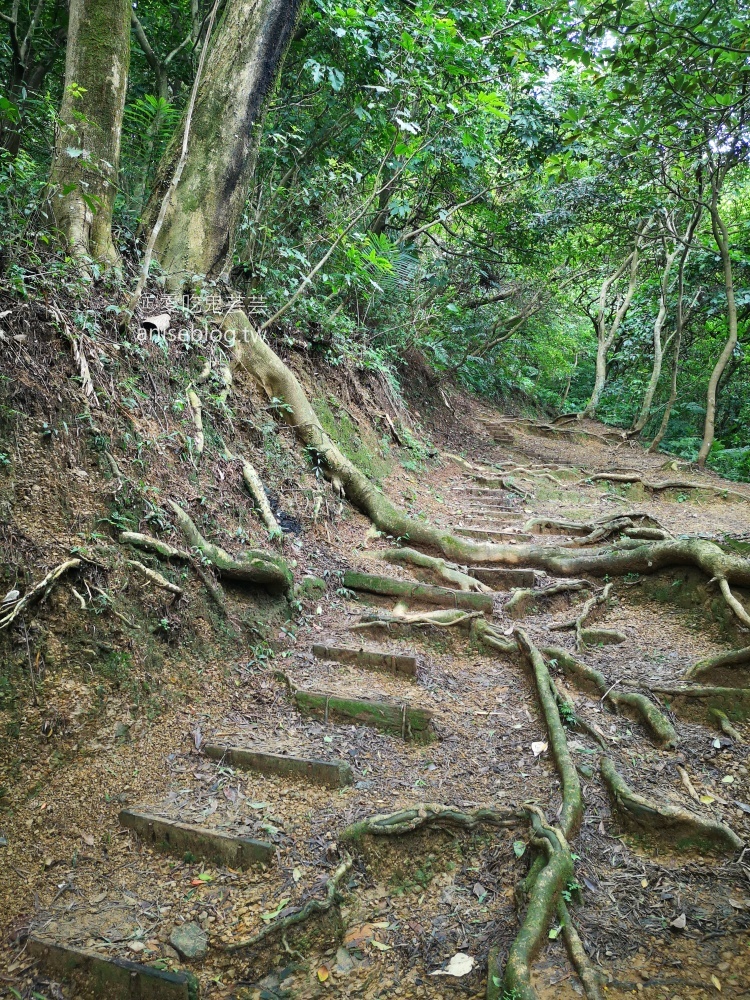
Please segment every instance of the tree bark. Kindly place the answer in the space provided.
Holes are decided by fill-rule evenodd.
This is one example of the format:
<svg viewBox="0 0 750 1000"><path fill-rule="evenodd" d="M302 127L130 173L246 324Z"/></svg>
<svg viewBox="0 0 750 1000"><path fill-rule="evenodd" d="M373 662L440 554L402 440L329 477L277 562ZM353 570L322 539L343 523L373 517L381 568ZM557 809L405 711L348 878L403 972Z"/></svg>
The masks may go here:
<svg viewBox="0 0 750 1000"><path fill-rule="evenodd" d="M711 179L711 201L708 205L713 235L720 255L724 275L727 306L727 319L728 337L710 377L707 392L707 404L702 443L697 460L700 467L704 466L714 440L716 412L717 389L722 375L738 343L738 324L728 232L720 212L719 200L726 167L714 169Z"/></svg>
<svg viewBox="0 0 750 1000"><path fill-rule="evenodd" d="M651 375L647 386L639 413L630 431L631 435L637 435L642 431L648 420L656 391L661 375L663 363L664 349L675 334L670 335L666 345L662 339L662 335L667 315L667 302L669 290L669 281L673 264L678 252L679 247L675 246L672 251L666 253L660 288L660 296L659 307L653 329L653 342L654 356Z"/></svg>
<svg viewBox="0 0 750 1000"><path fill-rule="evenodd" d="M300 0L229 0L207 57L204 76L200 83L190 131L187 159L157 238L154 251L172 289L186 285L195 275L216 277L224 273L231 257L235 230L243 209L255 166L265 108L282 63L302 5ZM168 147L159 170L158 179L144 214L143 226L147 232L155 222L180 153L183 137L181 128Z"/></svg>
<svg viewBox="0 0 750 1000"><path fill-rule="evenodd" d="M130 51L130 3L125 0L71 0L66 55L65 83L50 179L52 209L58 230L75 256L88 256L118 267L119 256L113 242L111 227L119 160L122 121L125 101Z"/></svg>

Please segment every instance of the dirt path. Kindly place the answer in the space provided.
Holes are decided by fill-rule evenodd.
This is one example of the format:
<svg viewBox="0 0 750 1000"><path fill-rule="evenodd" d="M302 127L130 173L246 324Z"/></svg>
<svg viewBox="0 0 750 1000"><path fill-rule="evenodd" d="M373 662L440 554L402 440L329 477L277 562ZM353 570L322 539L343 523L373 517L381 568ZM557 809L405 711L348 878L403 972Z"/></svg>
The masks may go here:
<svg viewBox="0 0 750 1000"><path fill-rule="evenodd" d="M325 589L309 589L296 621L280 626L274 657L263 647L239 650L225 662L204 664L203 693L155 725L108 720L108 731L63 759L50 755L28 766L35 749L21 740L20 779L4 829L5 956L6 996L65 996L29 958L24 931L165 969L186 966L197 974L203 997L263 1000L285 997L484 997L489 947L506 952L518 929L515 888L530 867L527 826L462 834L433 830L395 838L367 838L355 852L341 907L251 949L231 954L221 949L323 892L342 855L339 832L364 816L407 808L417 802L446 802L465 810L533 801L554 817L561 806L559 780L527 665L521 654L488 652L460 628L352 628L367 612L392 609L394 601L345 590L340 573L349 567L406 581L409 569L385 563L379 554L394 541L374 537L366 520L347 508L334 538L312 538L299 553L303 571L325 578ZM746 744L723 733L698 705L674 706L648 689L680 685L686 669L700 658L748 644L748 636L705 581L686 571L617 581L590 625L622 633L624 642L577 650L572 630L558 630L603 583L593 580L588 592L543 597L553 580L537 574L538 594L521 619L509 606L512 590L494 594L493 626L508 637L520 622L538 647L560 646L602 672L614 690L644 690L677 730L677 748L659 748L639 720L614 713L603 698L558 675L558 684L588 730L571 727L568 737L583 784L586 817L574 847L577 859L570 906L592 962L603 974L608 996L692 1000L749 995L750 882L743 852L717 857L694 850L678 854L673 837L626 836L597 770L602 747L634 790L723 821L746 841L750 814ZM478 406L445 434L444 451L463 449L473 463L516 463L554 477L510 470L510 488L480 494L470 472L452 459L413 475L406 470L388 484L392 497L445 527L516 531L534 517L591 521L623 511L647 513L670 532L740 540L750 531L750 503L704 491L677 489L651 495L640 486L590 480L596 472L636 470L652 481L672 475L726 487L718 477L663 469L664 460L628 443L538 434L526 424L510 425L512 442L497 444L480 419L490 412ZM271 865L246 871L157 852L117 825L117 812L125 806L274 845ZM288 686L429 709L435 737L428 745L334 716L300 714ZM353 784L334 789L238 769L202 753L210 742L349 764ZM321 642L417 655L414 679L316 658L310 647ZM534 968L539 998L565 1000L582 995L555 927ZM209 951L198 961L182 962L169 937L187 923L208 935ZM465 977L434 976L458 952L476 962ZM748 687L746 669L712 674L711 683ZM72 701L88 696L62 675ZM537 540L552 545L568 536L540 535ZM750 740L747 724L734 722L740 736Z"/></svg>

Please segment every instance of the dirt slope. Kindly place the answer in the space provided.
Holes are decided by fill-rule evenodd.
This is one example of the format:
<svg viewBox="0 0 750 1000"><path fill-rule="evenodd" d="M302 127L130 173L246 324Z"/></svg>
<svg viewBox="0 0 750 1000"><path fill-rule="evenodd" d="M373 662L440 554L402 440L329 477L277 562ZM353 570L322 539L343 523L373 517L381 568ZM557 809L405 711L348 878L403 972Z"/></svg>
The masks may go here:
<svg viewBox="0 0 750 1000"><path fill-rule="evenodd" d="M395 540L378 538L362 516L332 495L248 384L237 385L228 410L217 385L203 389L207 450L196 457L184 401L201 359L148 349L125 360L107 338L91 343L93 371L104 405L80 422L66 348L49 325L28 328L37 351L19 348L13 382L6 385L2 483L4 565L8 588L24 589L75 549L85 563L15 628L4 633L1 865L3 996L79 996L79 987L59 986L30 958L28 932L165 968L191 968L205 997L484 997L489 947L506 951L518 930L515 888L530 867L527 827L366 839L355 851L341 906L255 948L229 954L223 948L323 892L342 855L339 832L359 818L438 801L468 810L534 800L553 817L560 806L559 782L527 665L519 653L489 653L460 628L350 627L395 602L347 590L342 573L351 568L404 580L413 576L379 557ZM617 581L590 626L620 631L620 645L593 644L578 654L618 691L643 689L676 727L677 748L660 748L638 719L613 713L603 698L558 675L558 684L588 728L571 728L568 736L582 779L586 809L570 896L579 931L611 997L739 997L750 991L746 946L750 895L744 853L715 856L703 843L678 853L674 836L627 835L597 770L601 743L634 790L727 823L744 842L750 814L746 743L721 731L702 704L648 692L678 685L695 660L747 644L747 633L698 574L679 571ZM515 531L536 516L589 522L622 511L647 513L672 534L697 533L741 546L750 528L749 503L734 495L681 488L652 493L641 486L590 480L596 472L637 470L648 480L681 477L735 490L715 476L670 468L636 444L601 438L604 429L589 423L561 435L515 420L497 442L486 421L499 415L454 391L446 403L423 382L412 387L412 412L395 405L383 386L312 366L297 353L290 357L324 419L397 502L443 526ZM176 599L134 572L116 538L122 529L161 535L177 544L166 500L178 499L210 537L234 552L269 545L233 464L221 458L221 439L256 463L287 533L281 551L296 562L297 605L224 584L225 616L189 567L146 560L186 591ZM274 844L270 867L245 871L156 852L117 823L124 806ZM290 696L290 686L429 709L433 716L434 741L423 744L328 714L301 715ZM349 763L354 783L336 790L241 770L203 755L211 742ZM536 644L575 650L574 632L554 627L573 620L587 592L534 597L520 620L507 588L494 593L494 625L509 636L520 622ZM416 679L330 662L310 652L318 642L417 654ZM540 998L582 995L555 929L533 973ZM168 941L176 927L194 922L209 936L206 957L186 962ZM459 452L472 463L502 463L507 488L483 495L464 465L447 456ZM464 977L434 976L459 951L476 960ZM44 397L37 369L43 354L63 391ZM710 683L747 687L746 668L711 674ZM747 724L734 718L738 737L748 739ZM555 581L536 576L540 592Z"/></svg>

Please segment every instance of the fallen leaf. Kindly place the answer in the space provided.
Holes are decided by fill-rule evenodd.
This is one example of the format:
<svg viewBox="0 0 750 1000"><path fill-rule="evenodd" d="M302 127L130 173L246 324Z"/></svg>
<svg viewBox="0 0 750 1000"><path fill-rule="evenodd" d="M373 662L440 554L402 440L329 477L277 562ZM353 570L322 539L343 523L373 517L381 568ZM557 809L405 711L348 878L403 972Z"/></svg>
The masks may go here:
<svg viewBox="0 0 750 1000"><path fill-rule="evenodd" d="M392 950L392 946L388 944L379 941L375 939L370 941L371 946L382 952Z"/></svg>
<svg viewBox="0 0 750 1000"><path fill-rule="evenodd" d="M730 775L726 775L721 779L722 783L730 784L734 782L734 776Z"/></svg>
<svg viewBox="0 0 750 1000"><path fill-rule="evenodd" d="M680 914L680 915L670 922L670 926L676 929L683 930L686 926L686 917L685 913Z"/></svg>
<svg viewBox="0 0 750 1000"><path fill-rule="evenodd" d="M715 800L713 796L707 794L700 796L700 802L706 805L712 804Z"/></svg>
<svg viewBox="0 0 750 1000"><path fill-rule="evenodd" d="M750 814L750 805L739 801L734 799L734 805L738 807L743 813Z"/></svg>
<svg viewBox="0 0 750 1000"><path fill-rule="evenodd" d="M487 894L487 890L485 888L481 883L478 882L473 885L473 893L481 902Z"/></svg>
<svg viewBox="0 0 750 1000"><path fill-rule="evenodd" d="M645 878L641 880L641 886L644 888L648 887L648 880Z"/></svg>
<svg viewBox="0 0 750 1000"><path fill-rule="evenodd" d="M81 838L87 846L92 847L95 845L95 840L93 836L89 834L82 833Z"/></svg>
<svg viewBox="0 0 750 1000"><path fill-rule="evenodd" d="M328 969L326 965L321 965L317 971L317 976L320 982L324 982L328 979L330 974Z"/></svg>
<svg viewBox="0 0 750 1000"><path fill-rule="evenodd" d="M518 858L522 857L526 850L526 843L520 840L516 840L513 844L513 849L515 854Z"/></svg>
<svg viewBox="0 0 750 1000"><path fill-rule="evenodd" d="M716 989L720 992L722 991L722 987L721 982L716 975L712 974L710 978L712 983Z"/></svg>
<svg viewBox="0 0 750 1000"><path fill-rule="evenodd" d="M447 975L455 977L461 977L470 973L475 965L475 959L467 954L459 952L452 957L444 970L435 970L429 974L433 976L438 975Z"/></svg>
<svg viewBox="0 0 750 1000"><path fill-rule="evenodd" d="M344 947L360 948L374 937L375 931L371 924L367 923L358 927L352 928L348 930L344 937Z"/></svg>
<svg viewBox="0 0 750 1000"><path fill-rule="evenodd" d="M551 928L548 933L548 937L552 940L556 940L560 933L563 928L559 925Z"/></svg>
<svg viewBox="0 0 750 1000"><path fill-rule="evenodd" d="M293 871L292 876L295 883L299 882L302 876L302 871L298 868L294 868Z"/></svg>
<svg viewBox="0 0 750 1000"><path fill-rule="evenodd" d="M543 741L536 741L531 743L531 748L535 758L548 749L548 743Z"/></svg>

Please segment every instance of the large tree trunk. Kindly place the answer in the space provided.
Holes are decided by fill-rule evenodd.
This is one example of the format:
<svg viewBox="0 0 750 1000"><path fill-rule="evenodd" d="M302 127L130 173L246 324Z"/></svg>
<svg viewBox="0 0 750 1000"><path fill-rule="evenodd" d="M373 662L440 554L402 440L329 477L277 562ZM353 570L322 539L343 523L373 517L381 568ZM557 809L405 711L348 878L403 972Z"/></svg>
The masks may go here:
<svg viewBox="0 0 750 1000"><path fill-rule="evenodd" d="M184 285L196 275L215 277L223 273L229 262L236 228L246 200L254 169L267 99L275 83L302 4L300 0L229 0L208 54L205 71L199 87L190 130L187 159L179 182L173 193L153 251L173 289ZM144 213L143 228L148 230L155 222L180 153L183 138L181 129L165 153L155 188Z"/></svg>
<svg viewBox="0 0 750 1000"><path fill-rule="evenodd" d="M727 320L728 338L710 377L707 392L707 405L702 444L697 459L699 466L704 466L714 440L717 392L720 379L738 343L738 324L728 232L720 213L719 199L726 170L716 169L711 177L712 191L709 207L713 235L721 258L724 276L727 305Z"/></svg>
<svg viewBox="0 0 750 1000"><path fill-rule="evenodd" d="M118 265L119 256L113 244L111 227L119 161L121 130L127 83L130 46L130 3L126 0L71 0L66 55L65 85L50 180L52 206L57 227L74 254Z"/></svg>

